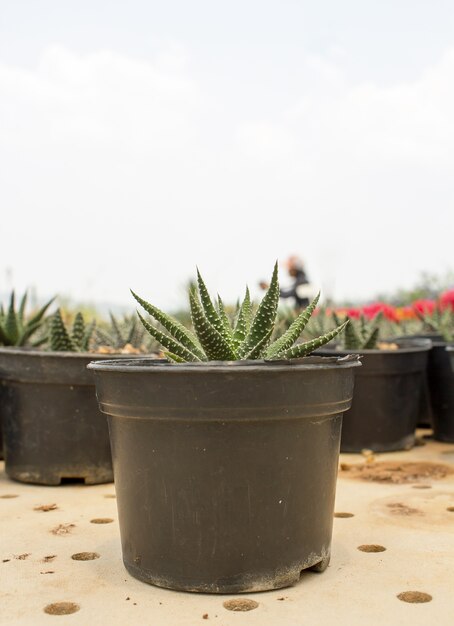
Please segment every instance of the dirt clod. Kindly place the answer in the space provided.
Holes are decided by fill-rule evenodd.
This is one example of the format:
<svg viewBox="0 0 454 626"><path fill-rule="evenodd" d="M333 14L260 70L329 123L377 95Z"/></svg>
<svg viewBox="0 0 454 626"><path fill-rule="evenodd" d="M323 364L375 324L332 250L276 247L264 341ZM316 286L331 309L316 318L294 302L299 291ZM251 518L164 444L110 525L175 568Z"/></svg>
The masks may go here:
<svg viewBox="0 0 454 626"><path fill-rule="evenodd" d="M0 498L3 499L10 499L18 497L18 495L14 494L2 494L4 495L0 495Z"/></svg>
<svg viewBox="0 0 454 626"><path fill-rule="evenodd" d="M335 512L334 515L335 518L349 518L354 517L354 514L347 512Z"/></svg>
<svg viewBox="0 0 454 626"><path fill-rule="evenodd" d="M454 506L450 506L445 509L449 512L454 512Z"/></svg>
<svg viewBox="0 0 454 626"><path fill-rule="evenodd" d="M73 528L75 527L75 524L59 524L59 525L52 529L50 533L57 535L66 535L71 533Z"/></svg>
<svg viewBox="0 0 454 626"><path fill-rule="evenodd" d="M48 555L43 558L43 562L51 562L58 556L56 555Z"/></svg>
<svg viewBox="0 0 454 626"><path fill-rule="evenodd" d="M42 505L34 507L34 510L37 511L47 512L52 511L58 509L58 508L57 504L53 503L54 504Z"/></svg>
<svg viewBox="0 0 454 626"><path fill-rule="evenodd" d="M399 600L410 603L426 603L432 601L432 596L424 592L414 591L407 591L398 594L397 597Z"/></svg>
<svg viewBox="0 0 454 626"><path fill-rule="evenodd" d="M17 560L26 560L31 553L25 553L18 555L14 555L14 558Z"/></svg>
<svg viewBox="0 0 454 626"><path fill-rule="evenodd" d="M71 602L59 602L57 603L53 603L48 605L44 608L44 612L48 614L55 615L66 615L74 613L80 610L80 606L75 603Z"/></svg>
<svg viewBox="0 0 454 626"><path fill-rule="evenodd" d="M223 603L224 608L231 611L249 611L255 609L259 606L259 603L253 600L240 598L241 599L234 599L228 600Z"/></svg>
<svg viewBox="0 0 454 626"><path fill-rule="evenodd" d="M418 482L425 479L442 479L449 475L454 474L454 468L445 464L429 462L411 462L383 461L369 464L365 463L353 464L342 463L340 469L343 476L351 478L357 478L368 481L401 484L413 482Z"/></svg>
<svg viewBox="0 0 454 626"><path fill-rule="evenodd" d="M95 518L90 520L90 522L93 524L103 524L112 523L114 520L111 518Z"/></svg>
<svg viewBox="0 0 454 626"><path fill-rule="evenodd" d="M40 574L54 574L55 572L56 571L48 570L46 571L41 571Z"/></svg>
<svg viewBox="0 0 454 626"><path fill-rule="evenodd" d="M417 515L423 515L422 511L399 502L393 503L386 504L392 514L404 516Z"/></svg>
<svg viewBox="0 0 454 626"><path fill-rule="evenodd" d="M206 613L202 615L202 619L207 620L209 616L208 617L208 613Z"/></svg>
<svg viewBox="0 0 454 626"><path fill-rule="evenodd" d="M376 544L365 544L358 546L358 550L363 552L370 553L376 553L386 551L386 549L384 546Z"/></svg>
<svg viewBox="0 0 454 626"><path fill-rule="evenodd" d="M83 561L94 560L100 558L99 554L95 552L81 552L79 553L75 553L70 557L74 560Z"/></svg>

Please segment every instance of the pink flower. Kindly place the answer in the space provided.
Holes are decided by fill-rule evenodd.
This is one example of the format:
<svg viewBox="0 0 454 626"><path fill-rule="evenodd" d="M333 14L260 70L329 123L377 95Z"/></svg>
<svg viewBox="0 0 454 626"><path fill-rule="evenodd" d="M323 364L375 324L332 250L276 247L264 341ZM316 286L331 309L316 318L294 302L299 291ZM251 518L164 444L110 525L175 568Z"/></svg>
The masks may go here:
<svg viewBox="0 0 454 626"><path fill-rule="evenodd" d="M435 311L436 305L435 300L425 299L421 299L413 302L412 305L415 311L420 314L431 315Z"/></svg>
<svg viewBox="0 0 454 626"><path fill-rule="evenodd" d="M441 294L440 299L440 307L441 309L445 309L449 308L454 311L454 289L450 289Z"/></svg>

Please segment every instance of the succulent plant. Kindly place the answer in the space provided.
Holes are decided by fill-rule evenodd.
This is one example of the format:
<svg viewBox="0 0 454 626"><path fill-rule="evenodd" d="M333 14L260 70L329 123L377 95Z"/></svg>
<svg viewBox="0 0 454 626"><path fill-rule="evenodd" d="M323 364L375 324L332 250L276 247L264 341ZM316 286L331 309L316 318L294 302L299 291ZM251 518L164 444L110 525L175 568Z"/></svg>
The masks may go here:
<svg viewBox="0 0 454 626"><path fill-rule="evenodd" d="M92 336L95 325L94 321L87 326L81 312L76 313L72 326L71 332L68 330L62 318L60 309L58 309L51 319L49 338L49 347L51 351L68 352L88 352L90 345L90 340Z"/></svg>
<svg viewBox="0 0 454 626"><path fill-rule="evenodd" d="M157 349L158 345L156 341L148 334L143 326L135 315L124 315L120 320L110 312L110 324L103 327L96 326L93 341L95 347L103 349L107 348L113 351L120 351L126 348L136 351L149 352Z"/></svg>
<svg viewBox="0 0 454 626"><path fill-rule="evenodd" d="M16 310L15 296L15 292L12 291L8 308L6 311L0 304L0 345L5 346L23 346L28 343L34 346L40 345L46 341L46 337L42 337L34 342L30 340L43 326L45 313L55 298L51 299L34 314L27 318L25 314L28 294L25 292L21 299L18 310Z"/></svg>
<svg viewBox="0 0 454 626"><path fill-rule="evenodd" d="M429 314L417 311L418 318L420 319L423 324L423 331L435 332L441 335L445 341L450 342L454 340L454 311L451 307L442 308L438 306Z"/></svg>
<svg viewBox="0 0 454 626"><path fill-rule="evenodd" d="M133 292L133 296L143 309L163 327L163 332L148 321L138 312L138 316L146 329L165 349L167 359L174 362L213 361L231 361L257 359L274 360L298 358L309 354L335 337L347 326L348 322L342 323L329 333L306 342L294 345L308 322L317 304L319 296L299 315L282 335L272 340L276 320L279 298L278 268L276 263L268 290L257 308L254 312L248 288L232 325L222 300L219 295L214 305L199 271L197 269L197 283L190 291L189 295L192 320L194 332L190 331L179 322Z"/></svg>
<svg viewBox="0 0 454 626"><path fill-rule="evenodd" d="M378 313L372 320L368 320L362 313L358 320L353 320L347 316L346 320L349 321L342 338L342 348L346 350L373 349L377 347L380 331L380 325L382 318L382 314ZM333 312L333 319L336 324L340 324L340 320L335 312Z"/></svg>

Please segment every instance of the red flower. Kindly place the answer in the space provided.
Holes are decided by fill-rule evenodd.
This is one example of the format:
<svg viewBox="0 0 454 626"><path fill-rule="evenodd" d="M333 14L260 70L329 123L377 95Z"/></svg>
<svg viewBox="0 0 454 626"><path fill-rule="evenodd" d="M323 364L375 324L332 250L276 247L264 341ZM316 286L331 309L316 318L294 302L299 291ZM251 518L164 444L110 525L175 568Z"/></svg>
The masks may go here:
<svg viewBox="0 0 454 626"><path fill-rule="evenodd" d="M392 306L383 302L378 302L363 306L363 310L364 315L369 319L372 319L381 312L387 320L398 322L398 318L395 307Z"/></svg>
<svg viewBox="0 0 454 626"><path fill-rule="evenodd" d="M440 307L441 309L445 309L449 308L454 311L454 289L450 289L441 294L440 299Z"/></svg>
<svg viewBox="0 0 454 626"><path fill-rule="evenodd" d="M436 307L436 304L434 300L426 299L421 299L413 302L412 305L415 311L421 314L429 315L433 314Z"/></svg>

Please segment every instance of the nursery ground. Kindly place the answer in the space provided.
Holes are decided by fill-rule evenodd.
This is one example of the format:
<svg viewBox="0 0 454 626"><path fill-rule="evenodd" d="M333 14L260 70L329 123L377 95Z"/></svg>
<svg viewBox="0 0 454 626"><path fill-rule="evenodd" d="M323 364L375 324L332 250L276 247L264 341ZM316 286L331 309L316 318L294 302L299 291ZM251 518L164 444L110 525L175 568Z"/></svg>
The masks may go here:
<svg viewBox="0 0 454 626"><path fill-rule="evenodd" d="M40 626L54 623L97 626L137 624L160 626L188 626L211 623L221 626L305 626L400 625L425 626L429 623L445 626L454 624L454 445L435 442L420 432L421 445L409 451L374 456L342 455L338 482L331 563L325 574L304 573L296 586L276 591L238 596L205 595L175 592L147 585L132 578L122 566L114 485L42 487L9 481L0 465L0 598L0 624ZM358 471L357 463L365 464Z"/></svg>

